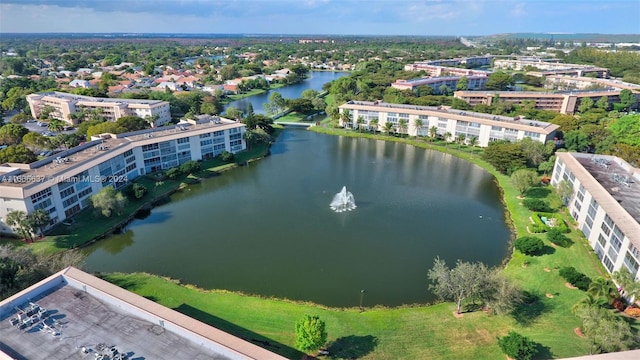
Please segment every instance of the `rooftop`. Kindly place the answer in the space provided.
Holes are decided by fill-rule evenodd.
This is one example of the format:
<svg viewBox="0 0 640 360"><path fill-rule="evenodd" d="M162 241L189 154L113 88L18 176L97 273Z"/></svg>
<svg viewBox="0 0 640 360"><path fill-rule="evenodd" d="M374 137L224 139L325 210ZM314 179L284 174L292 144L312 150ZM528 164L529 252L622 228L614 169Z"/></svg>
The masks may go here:
<svg viewBox="0 0 640 360"><path fill-rule="evenodd" d="M598 155L577 153L571 153L575 158L626 211L640 224L640 170L636 169L634 174L633 168L625 167L614 157Z"/></svg>
<svg viewBox="0 0 640 360"><path fill-rule="evenodd" d="M54 91L50 92L42 92L33 95L38 95L52 97L69 100L78 101L96 102L113 103L140 104L145 104L150 105L164 103L164 101L160 100L133 99L115 98L103 98L72 94L61 92Z"/></svg>
<svg viewBox="0 0 640 360"><path fill-rule="evenodd" d="M99 359L103 360L122 359L170 359L174 360L213 359L283 359L281 356L127 291L75 268L68 268L1 302L0 309L0 359L5 355L12 359Z"/></svg>

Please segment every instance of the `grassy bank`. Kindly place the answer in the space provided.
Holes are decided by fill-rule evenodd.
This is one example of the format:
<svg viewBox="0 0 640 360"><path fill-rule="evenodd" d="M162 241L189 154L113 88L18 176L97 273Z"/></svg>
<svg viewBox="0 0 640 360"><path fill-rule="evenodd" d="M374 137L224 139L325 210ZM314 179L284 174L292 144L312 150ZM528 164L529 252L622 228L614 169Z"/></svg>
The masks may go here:
<svg viewBox="0 0 640 360"><path fill-rule="evenodd" d="M539 343L538 359L583 355L588 353L588 341L575 335L574 330L581 323L570 311L571 307L585 296L584 292L566 287L565 282L558 274L558 268L569 264L592 278L606 274L600 263L580 232L575 230L568 235L576 243L568 248L554 247L541 235L548 249L543 256L528 257L516 252L505 264L503 272L531 295L529 302L520 306L514 314L507 316L491 316L482 312L469 312L459 319L453 316L454 305L450 303L388 309L378 307L361 312L357 309L331 309L318 305L255 297L221 291L203 291L148 274L108 274L105 278L134 292L293 359L299 359L304 355L294 349L294 323L306 313L317 315L326 321L331 353L338 358L396 359L495 359L504 358L496 343L496 338L513 329ZM400 142L419 147L449 153L472 162L493 174L501 186L509 222L517 236L529 235L527 229L531 212L522 206L518 191L511 184L508 177L497 172L479 157L477 149L413 139L354 132L349 130L314 127L314 131L335 135L371 138ZM544 199L556 207L561 204L549 186L540 186L527 191L526 196ZM571 219L563 212L562 217L571 224ZM425 283L427 270L433 264L425 264Z"/></svg>

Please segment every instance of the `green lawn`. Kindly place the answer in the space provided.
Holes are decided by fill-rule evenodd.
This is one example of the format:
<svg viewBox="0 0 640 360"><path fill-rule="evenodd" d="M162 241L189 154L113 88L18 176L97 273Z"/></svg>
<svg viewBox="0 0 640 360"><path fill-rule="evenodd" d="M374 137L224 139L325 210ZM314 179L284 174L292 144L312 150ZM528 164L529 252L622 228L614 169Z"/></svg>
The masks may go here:
<svg viewBox="0 0 640 360"><path fill-rule="evenodd" d="M179 285L172 281L148 274L108 274L106 279L153 300L279 353L289 358L298 359L304 355L294 349L294 324L305 314L319 315L327 324L331 353L340 358L393 359L503 359L495 338L514 330L541 344L538 359L583 355L588 353L587 341L575 335L574 330L581 322L569 311L573 305L585 296L583 291L567 288L564 281L558 274L558 268L569 264L592 278L606 274L595 255L579 231L574 230L568 235L575 243L569 248L552 247L543 234L538 235L546 244L545 255L534 257L525 256L517 252L505 264L503 272L531 295L531 301L521 306L511 316L491 316L482 312L469 312L459 319L453 316L454 305L450 303L389 309L378 307L361 312L357 309L331 309L317 305L256 297L222 291L207 291ZM509 221L519 236L529 235L526 230L531 212L522 206L518 191L511 185L507 176L498 173L480 158L474 150L452 144L434 143L423 140L354 132L348 130L313 127L314 131L341 135L377 138L405 143L424 148L432 148L464 158L486 169L496 177L503 190L504 201L510 215ZM539 186L529 190L524 196L546 199L554 207L560 207L560 202L549 186ZM572 225L571 219L562 211L559 215ZM430 264L425 264L425 283L427 270Z"/></svg>

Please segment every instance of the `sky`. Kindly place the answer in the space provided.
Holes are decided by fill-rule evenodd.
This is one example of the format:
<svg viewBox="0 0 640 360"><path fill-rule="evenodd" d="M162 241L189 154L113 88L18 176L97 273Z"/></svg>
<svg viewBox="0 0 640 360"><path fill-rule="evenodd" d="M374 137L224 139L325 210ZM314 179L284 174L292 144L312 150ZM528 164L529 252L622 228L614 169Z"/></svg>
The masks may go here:
<svg viewBox="0 0 640 360"><path fill-rule="evenodd" d="M378 35L487 35L503 33L547 32L568 33L640 34L640 0L370 0L96 0L0 0L0 33L46 33L50 32L83 33L203 33Z"/></svg>

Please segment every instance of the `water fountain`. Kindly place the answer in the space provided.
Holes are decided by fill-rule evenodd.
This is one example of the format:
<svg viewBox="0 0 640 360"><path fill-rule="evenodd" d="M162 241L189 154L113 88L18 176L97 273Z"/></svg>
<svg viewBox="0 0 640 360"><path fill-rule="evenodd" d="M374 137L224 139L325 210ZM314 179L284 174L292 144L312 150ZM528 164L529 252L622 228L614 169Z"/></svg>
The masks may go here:
<svg viewBox="0 0 640 360"><path fill-rule="evenodd" d="M329 207L336 212L350 211L356 208L356 206L353 194L347 190L344 185L341 191L335 195Z"/></svg>

